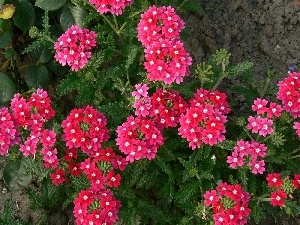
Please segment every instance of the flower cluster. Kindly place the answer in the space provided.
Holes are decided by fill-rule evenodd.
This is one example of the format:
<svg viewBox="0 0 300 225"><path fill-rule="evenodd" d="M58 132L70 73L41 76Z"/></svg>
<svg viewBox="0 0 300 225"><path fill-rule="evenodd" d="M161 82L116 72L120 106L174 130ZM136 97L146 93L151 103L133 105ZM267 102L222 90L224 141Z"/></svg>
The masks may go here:
<svg viewBox="0 0 300 225"><path fill-rule="evenodd" d="M64 132L63 138L66 142L67 148L80 148L83 152L87 154L91 154L101 148L101 144L109 139L109 132L106 126L107 122L106 116L92 107L88 105L87 107L78 109L73 109L68 116L62 123L62 127Z"/></svg>
<svg viewBox="0 0 300 225"><path fill-rule="evenodd" d="M254 174L262 174L265 170L265 163L263 159L266 155L267 148L264 143L259 143L253 140L251 142L242 140L239 140L234 148L234 150L231 155L227 157L227 163L231 165L229 166L234 169L235 168L239 166L240 167L246 164L251 168L252 168L251 172Z"/></svg>
<svg viewBox="0 0 300 225"><path fill-rule="evenodd" d="M274 133L273 126L273 118L277 118L281 116L281 113L283 109L281 106L273 102L268 102L267 100L263 99L257 98L254 102L252 106L252 110L257 113L258 116L252 117L254 116L249 116L248 121L247 129L251 130L252 133L257 133L265 137L270 134ZM269 106L266 105L269 104Z"/></svg>
<svg viewBox="0 0 300 225"><path fill-rule="evenodd" d="M190 146L193 150L200 147L202 143L211 145L212 146L216 144L225 140L224 132L226 132L224 124L227 120L227 115L230 111L226 98L226 94L216 91L210 91L202 89L198 89L193 98L189 102L190 107L187 109L185 114L181 116L179 120L180 126L178 130L180 135L188 141Z"/></svg>
<svg viewBox="0 0 300 225"><path fill-rule="evenodd" d="M87 29L83 29L73 24L70 28L65 31L65 33L60 36L57 41L54 45L55 53L55 58L60 64L64 66L67 64L71 66L71 70L76 71L83 68L88 62L88 60L91 56L91 49L96 46L96 33Z"/></svg>
<svg viewBox="0 0 300 225"><path fill-rule="evenodd" d="M192 60L188 53L184 50L183 44L180 40L180 32L184 27L184 23L175 12L174 8L162 6L162 7L151 6L147 11L142 14L138 27L138 39L141 41L145 48L145 59L144 66L148 73L148 78L152 81L162 81L166 84L172 84L173 82L180 83L184 80L182 79L189 74L189 67L191 64Z"/></svg>
<svg viewBox="0 0 300 225"><path fill-rule="evenodd" d="M137 28L138 30L138 39L145 47L151 45L156 41L163 40L170 40L179 39L181 30L184 28L184 22L175 12L174 8L170 7L164 7L166 6L161 7L151 6L148 10L141 14L141 18Z"/></svg>
<svg viewBox="0 0 300 225"><path fill-rule="evenodd" d="M120 126L118 126L116 131L118 135L116 142L122 152L127 155L126 160L132 162L139 159L144 158L153 159L159 147L163 144L164 140L162 133L162 131L157 128L155 123L150 119L142 117L137 117L129 116L126 121Z"/></svg>
<svg viewBox="0 0 300 225"><path fill-rule="evenodd" d="M293 198L292 194L293 194L294 190L300 188L300 174L296 174L294 175L294 179L292 180L288 177L282 178L280 174L278 173L274 173L272 174L268 174L266 178L267 182L268 182L268 186L272 191L270 195L271 200L270 204L274 206L285 206L286 202L285 201L288 197Z"/></svg>
<svg viewBox="0 0 300 225"><path fill-rule="evenodd" d="M211 206L213 211L213 218L216 225L241 224L247 224L247 218L250 213L250 208L248 207L248 203L250 199L250 194L242 189L241 185L235 184L237 185L230 185L225 182L221 182L215 190L207 191L204 195L205 200L204 201L205 206Z"/></svg>
<svg viewBox="0 0 300 225"><path fill-rule="evenodd" d="M0 153L2 155L8 154L9 150L14 144L18 144L20 146L20 150L25 157L32 155L35 157L39 150L43 156L44 166L47 168L56 168L58 163L57 153L57 149L54 147L56 139L56 133L52 130L47 129L44 127L45 123L55 115L55 113L51 105L51 101L46 91L39 89L36 92L32 93L28 100L23 97L19 94L15 94L11 101L10 108L3 107L0 110ZM21 142L21 135L23 141Z"/></svg>
<svg viewBox="0 0 300 225"><path fill-rule="evenodd" d="M110 1L104 0L89 0L90 4L94 5L97 9L97 11L101 14L109 13L117 15L121 15L123 12L124 8L132 4L133 2L133 0L108 0Z"/></svg>
<svg viewBox="0 0 300 225"><path fill-rule="evenodd" d="M283 109L291 114L294 118L298 118L300 115L300 110L299 112L300 106L300 101L299 103L300 93L299 91L300 87L300 73L295 72L291 72L287 78L278 82L278 86L279 88L277 94L277 99L281 100L283 107Z"/></svg>
<svg viewBox="0 0 300 225"><path fill-rule="evenodd" d="M74 208L73 212L76 219L76 224L89 224L102 225L100 224L113 225L117 221L118 217L118 212L121 206L120 201L115 198L110 190L102 190L102 189L95 191L91 189L81 190L78 195L78 196L74 201Z"/></svg>

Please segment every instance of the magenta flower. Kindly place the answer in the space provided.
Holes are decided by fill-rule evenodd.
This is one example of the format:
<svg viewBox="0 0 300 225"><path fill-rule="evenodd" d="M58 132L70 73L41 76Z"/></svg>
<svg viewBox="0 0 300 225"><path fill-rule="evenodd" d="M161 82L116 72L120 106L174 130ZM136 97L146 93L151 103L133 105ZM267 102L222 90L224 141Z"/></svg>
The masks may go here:
<svg viewBox="0 0 300 225"><path fill-rule="evenodd" d="M132 4L133 2L133 0L108 0L110 1L104 0L89 0L89 2L97 8L97 12L101 13L99 14L111 13L117 15L121 15L123 12L124 8Z"/></svg>
<svg viewBox="0 0 300 225"><path fill-rule="evenodd" d="M88 62L88 60L91 56L91 49L96 46L96 33L87 29L83 29L77 26L78 25L73 25L63 34L60 36L54 46L56 52L54 58L63 66L67 65L71 66L71 70L76 71L83 68Z"/></svg>
<svg viewBox="0 0 300 225"><path fill-rule="evenodd" d="M136 90L132 92L132 96L135 97L136 100L140 99L142 97L146 97L148 96L148 92L149 88L146 84L136 84L135 86Z"/></svg>

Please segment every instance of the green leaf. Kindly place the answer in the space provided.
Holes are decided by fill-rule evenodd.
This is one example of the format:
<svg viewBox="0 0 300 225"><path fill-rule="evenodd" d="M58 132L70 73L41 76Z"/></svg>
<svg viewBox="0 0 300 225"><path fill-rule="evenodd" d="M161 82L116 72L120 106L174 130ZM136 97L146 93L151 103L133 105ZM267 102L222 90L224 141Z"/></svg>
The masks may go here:
<svg viewBox="0 0 300 225"><path fill-rule="evenodd" d="M37 0L35 4L35 6L37 6L43 9L43 10L47 10L52 11L60 9L66 2L66 0Z"/></svg>
<svg viewBox="0 0 300 225"><path fill-rule="evenodd" d="M62 13L60 17L60 24L64 30L66 30L74 24L75 24L75 20L71 11L71 10L70 6L66 5L63 9Z"/></svg>
<svg viewBox="0 0 300 225"><path fill-rule="evenodd" d="M43 43L36 48L32 49L31 53L35 60L36 60L41 63L45 63L49 61L53 56L52 48L53 48L52 44L49 43L51 42L47 42Z"/></svg>
<svg viewBox="0 0 300 225"><path fill-rule="evenodd" d="M12 41L12 33L9 31L4 31L4 32L0 34L0 48L4 48L8 46Z"/></svg>
<svg viewBox="0 0 300 225"><path fill-rule="evenodd" d="M13 18L15 25L23 31L23 33L25 33L33 26L35 19L35 13L33 5L28 1L26 0L19 0L15 2L16 10L14 15Z"/></svg>
<svg viewBox="0 0 300 225"><path fill-rule="evenodd" d="M10 189L13 191L17 191L23 189L28 186L32 179L32 175L27 173L29 163L28 163L30 159L26 158L19 158L19 159L12 161L12 160L8 162L5 166L3 173L3 179L5 183L8 187Z"/></svg>
<svg viewBox="0 0 300 225"><path fill-rule="evenodd" d="M5 0L0 0L0 9L4 3Z"/></svg>
<svg viewBox="0 0 300 225"><path fill-rule="evenodd" d="M70 7L72 14L75 20L75 22L78 26L82 27L86 27L84 25L84 20L88 14L88 12L82 8L77 6L72 6L74 7Z"/></svg>
<svg viewBox="0 0 300 225"><path fill-rule="evenodd" d="M0 102L6 102L10 100L16 92L16 86L12 80L5 74L0 72Z"/></svg>
<svg viewBox="0 0 300 225"><path fill-rule="evenodd" d="M26 72L26 82L29 88L37 88L42 87L46 85L49 79L49 76L48 71L46 67L42 65L29 66Z"/></svg>

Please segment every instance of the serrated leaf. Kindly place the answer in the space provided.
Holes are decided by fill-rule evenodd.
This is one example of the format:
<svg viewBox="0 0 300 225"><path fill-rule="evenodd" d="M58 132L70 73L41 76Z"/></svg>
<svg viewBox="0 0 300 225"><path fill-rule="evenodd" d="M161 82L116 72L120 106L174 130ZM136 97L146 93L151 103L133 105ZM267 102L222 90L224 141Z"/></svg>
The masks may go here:
<svg viewBox="0 0 300 225"><path fill-rule="evenodd" d="M16 10L14 15L13 18L15 25L18 27L25 33L33 26L35 19L35 13L33 5L28 1L26 0L19 0L15 2Z"/></svg>
<svg viewBox="0 0 300 225"><path fill-rule="evenodd" d="M60 9L66 2L66 0L37 0L35 4L35 6L37 6L43 9L43 10L47 10L52 11Z"/></svg>
<svg viewBox="0 0 300 225"><path fill-rule="evenodd" d="M8 46L12 41L12 33L9 31L4 31L4 32L0 34L0 48L4 48Z"/></svg>
<svg viewBox="0 0 300 225"><path fill-rule="evenodd" d="M12 80L5 74L0 72L0 102L6 102L10 100L16 92L16 86Z"/></svg>
<svg viewBox="0 0 300 225"><path fill-rule="evenodd" d="M44 87L47 83L49 79L49 75L48 71L46 67L42 65L35 65L28 67L28 68L26 72L26 82L29 88L35 88Z"/></svg>
<svg viewBox="0 0 300 225"><path fill-rule="evenodd" d="M80 86L81 82L81 80L75 75L71 73L72 74L68 74L66 78L60 82L57 88L57 91L58 95L62 96L67 94L69 92L75 89Z"/></svg>
<svg viewBox="0 0 300 225"><path fill-rule="evenodd" d="M19 159L12 161L12 160L7 163L4 168L3 175L3 180L10 190L15 191L21 190L28 186L32 179L32 175L27 173L29 163L27 162L31 159L25 158L19 158Z"/></svg>

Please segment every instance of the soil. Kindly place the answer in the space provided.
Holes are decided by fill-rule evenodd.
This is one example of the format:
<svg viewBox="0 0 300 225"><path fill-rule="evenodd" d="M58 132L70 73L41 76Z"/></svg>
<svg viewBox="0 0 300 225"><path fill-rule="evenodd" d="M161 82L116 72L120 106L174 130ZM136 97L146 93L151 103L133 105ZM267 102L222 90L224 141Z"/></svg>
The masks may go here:
<svg viewBox="0 0 300 225"><path fill-rule="evenodd" d="M227 49L231 54L231 63L236 63L248 60L255 63L254 70L256 75L256 79L260 79L268 67L278 73L278 79L287 76L288 66L300 66L300 6L293 4L291 0L230 0L226 1L214 0L198 0L203 10L202 12L184 15L185 24L190 33L185 43L185 47L190 53L193 58L193 63L196 64L207 60L213 52L221 48ZM5 200L12 196L14 207L14 215L18 218L31 224L37 224L41 217L42 212L33 212L29 206L29 199L23 190L12 194L5 185L2 178L3 167L6 159L0 156L0 211L2 211ZM72 211L66 213L58 212L51 217L51 224L62 225L73 224ZM284 219L277 224L292 225L300 224L299 220L295 219ZM270 218L270 221L265 221L260 224L275 224Z"/></svg>

